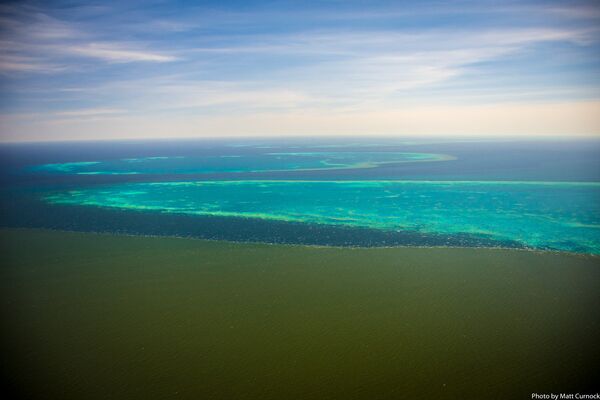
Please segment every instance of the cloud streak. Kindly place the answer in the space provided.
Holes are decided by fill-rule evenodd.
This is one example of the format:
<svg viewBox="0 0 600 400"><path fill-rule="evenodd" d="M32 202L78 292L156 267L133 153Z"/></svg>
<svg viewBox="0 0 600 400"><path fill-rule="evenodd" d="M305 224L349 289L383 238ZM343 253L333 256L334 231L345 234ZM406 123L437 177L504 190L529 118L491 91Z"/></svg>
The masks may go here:
<svg viewBox="0 0 600 400"><path fill-rule="evenodd" d="M115 43L88 43L80 45L67 46L59 50L71 54L103 60L110 62L120 63L137 62L169 62L177 60L176 57L148 51L143 51L125 47L121 44Z"/></svg>
<svg viewBox="0 0 600 400"><path fill-rule="evenodd" d="M126 111L121 109L97 108L89 108L87 109L81 109L66 111L58 112L54 113L55 116L64 117L83 117L103 115L107 115L120 114Z"/></svg>
<svg viewBox="0 0 600 400"><path fill-rule="evenodd" d="M2 58L0 62L0 73L54 73L66 70L80 69L80 65L72 60L65 58L65 56L85 58L112 63L154 62L161 63L175 61L177 57L149 49L146 43L131 44L113 40L109 41L96 41L93 30L87 30L79 24L70 23L48 15L44 10L26 4L22 5L17 4L0 8L0 26L3 31L0 42L0 50Z"/></svg>

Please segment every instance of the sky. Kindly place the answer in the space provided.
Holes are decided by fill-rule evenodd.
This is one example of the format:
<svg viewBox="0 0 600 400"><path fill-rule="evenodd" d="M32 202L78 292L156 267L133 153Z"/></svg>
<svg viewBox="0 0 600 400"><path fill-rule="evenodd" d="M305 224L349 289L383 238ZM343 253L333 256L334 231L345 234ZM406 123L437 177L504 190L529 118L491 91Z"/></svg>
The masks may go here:
<svg viewBox="0 0 600 400"><path fill-rule="evenodd" d="M191 137L356 135L520 137L555 136L600 136L600 1L250 1L31 1L3 2L0 6L0 141L29 141Z"/></svg>

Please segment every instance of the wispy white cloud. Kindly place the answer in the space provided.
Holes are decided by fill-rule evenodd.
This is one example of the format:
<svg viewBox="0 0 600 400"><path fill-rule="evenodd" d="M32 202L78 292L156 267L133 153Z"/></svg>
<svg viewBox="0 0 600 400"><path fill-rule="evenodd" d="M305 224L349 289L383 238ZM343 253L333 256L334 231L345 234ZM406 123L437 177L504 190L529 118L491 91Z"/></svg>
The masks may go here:
<svg viewBox="0 0 600 400"><path fill-rule="evenodd" d="M255 57L309 57L310 62L291 65L283 69L269 72L263 83L273 88L278 86L302 92L322 107L323 103L338 104L371 104L375 101L382 101L421 88L427 88L465 77L477 70L477 64L506 59L514 55L526 53L538 44L554 42L570 43L579 46L585 46L597 40L596 30L588 28L506 28L481 30L429 30L414 32L377 31L329 32L315 32L285 35L257 35L238 44L225 47L191 49L197 52L211 54L217 53L230 58L253 53Z"/></svg>
<svg viewBox="0 0 600 400"><path fill-rule="evenodd" d="M86 108L84 109L79 109L66 111L56 112L52 114L53 116L64 117L83 117L103 115L108 115L121 114L127 111L122 109L106 108Z"/></svg>
<svg viewBox="0 0 600 400"><path fill-rule="evenodd" d="M439 51L444 50L510 46L522 46L545 42L558 41L586 44L599 40L600 28L505 28L501 29L433 29L403 32L383 30L367 31L318 31L295 34L259 35L240 37L239 43L226 46L194 47L187 49L188 52L233 54L238 53L252 53L344 56L363 55L385 52L389 54L412 52L416 54L423 54L429 51Z"/></svg>
<svg viewBox="0 0 600 400"><path fill-rule="evenodd" d="M45 13L38 8L25 4L16 4L0 8L0 25L4 31L0 45L0 72L7 73L15 72L44 73L53 73L69 69L78 69L78 63L71 60L65 59L65 55L100 60L110 63L153 62L168 62L176 60L176 57L150 49L147 43L139 42L134 44L116 41L101 41L95 40L94 32L87 30L79 24L75 24L62 21Z"/></svg>
<svg viewBox="0 0 600 400"><path fill-rule="evenodd" d="M165 55L150 51L146 51L129 48L119 43L86 43L84 44L60 47L58 51L63 51L68 53L104 60L110 62L120 63L135 62L168 62L177 60L175 56Z"/></svg>
<svg viewBox="0 0 600 400"><path fill-rule="evenodd" d="M27 56L14 55L10 54L5 54L0 57L0 73L7 73L16 72L21 73L26 72L49 73L56 73L65 70L66 66L62 65L54 64L39 58Z"/></svg>
<svg viewBox="0 0 600 400"><path fill-rule="evenodd" d="M431 87L472 74L478 64L503 59L515 54L527 52L529 47L540 43L562 41L582 43L592 39L588 31L577 29L506 29L480 32L476 36L467 32L453 32L436 31L416 33L372 32L336 33L316 33L274 38L270 41L264 39L262 43L239 47L241 52L256 51L270 54L285 53L313 55L311 63L287 68L270 76L272 84L283 82L285 86L307 93L311 99L319 99L318 104L323 106L323 102L347 104L363 104L389 100L390 96L395 96L421 88ZM236 48L229 48L233 53Z"/></svg>
<svg viewBox="0 0 600 400"><path fill-rule="evenodd" d="M59 44L22 44L18 42L5 42L0 45L5 51L0 50L0 73L20 72L55 73L67 70L76 70L81 69L80 63L65 58L65 56L102 60L109 63L155 62L160 63L176 61L178 57L148 50L136 48L127 44L111 42L97 43Z"/></svg>
<svg viewBox="0 0 600 400"><path fill-rule="evenodd" d="M266 73L247 80L243 75L224 81L204 80L190 77L188 73L107 82L89 87L79 87L76 92L83 97L106 98L118 92L117 103L138 112L201 111L206 108L215 113L215 107L240 113L254 112L258 109L281 109L305 110L324 108L331 110L366 110L405 104L408 98L423 89L431 89L473 74L477 71L477 64L505 58L527 50L528 46L547 41L576 41L586 37L582 30L536 30L509 29L502 31L488 31L476 36L436 31L417 34L390 34L386 32L352 33L316 33L273 38L264 42L264 46L282 46L291 42L291 50L302 54L317 51L318 55L309 62ZM155 59L153 54L112 53L115 48L99 46L85 49L100 57L111 57L111 62L124 62L146 58ZM483 100L491 98L489 91L479 85L478 90L460 98L476 101L478 92ZM329 49L339 55L334 58L320 57L320 53L327 54ZM446 94L450 98L458 98L454 93ZM278 54L275 50L270 49L268 54ZM510 96L505 90L503 96Z"/></svg>

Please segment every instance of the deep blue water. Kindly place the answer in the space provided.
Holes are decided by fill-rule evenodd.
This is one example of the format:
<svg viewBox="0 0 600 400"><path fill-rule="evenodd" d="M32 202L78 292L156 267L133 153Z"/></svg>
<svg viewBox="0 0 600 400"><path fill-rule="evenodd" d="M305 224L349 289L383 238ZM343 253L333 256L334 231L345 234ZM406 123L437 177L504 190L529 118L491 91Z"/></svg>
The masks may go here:
<svg viewBox="0 0 600 400"><path fill-rule="evenodd" d="M437 245L519 247L600 254L600 140L500 140L496 141L388 139L356 139L220 140L20 144L0 145L2 197L1 225L142 234L187 236L230 240L343 245Z"/></svg>

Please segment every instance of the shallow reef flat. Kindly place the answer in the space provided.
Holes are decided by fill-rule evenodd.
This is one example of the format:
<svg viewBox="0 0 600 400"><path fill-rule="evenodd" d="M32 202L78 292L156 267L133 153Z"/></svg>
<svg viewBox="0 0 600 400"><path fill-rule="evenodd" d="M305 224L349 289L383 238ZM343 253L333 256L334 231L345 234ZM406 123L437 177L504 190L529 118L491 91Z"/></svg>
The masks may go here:
<svg viewBox="0 0 600 400"><path fill-rule="evenodd" d="M443 161L454 160L453 156L442 154L438 154L407 152L383 152L379 151L365 152L338 151L334 152L287 152L268 152L258 155L210 155L189 157L185 156L168 156L129 158L112 160L54 163L39 165L30 168L31 171L54 174L103 175L142 174L163 174L167 173L190 174L197 174L221 172L233 172L286 171L354 169L359 168L373 168L389 164Z"/></svg>
<svg viewBox="0 0 600 400"><path fill-rule="evenodd" d="M187 239L90 234L28 229L0 230L1 300L4 326L1 341L4 381L25 398L64 399L267 399L530 398L532 392L589 392L597 381L600 328L600 259L596 256L516 250L468 248L344 248L236 243Z"/></svg>
<svg viewBox="0 0 600 400"><path fill-rule="evenodd" d="M474 241L487 240L499 247L515 246L585 253L600 254L600 184L593 182L485 181L402 181L382 180L360 181L303 181L230 180L226 181L191 181L136 183L94 186L48 194L42 199L51 204L100 207L133 211L149 211L170 214L188 215L192 218L199 216L250 218L261 220L374 229L387 232L401 232L452 237L468 234ZM428 245L423 241L418 245Z"/></svg>

